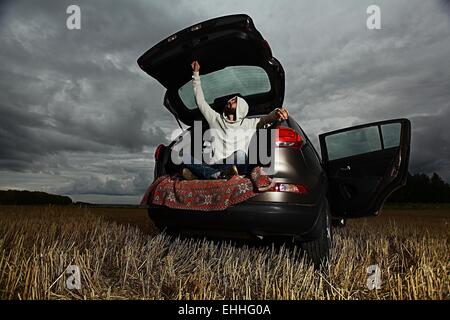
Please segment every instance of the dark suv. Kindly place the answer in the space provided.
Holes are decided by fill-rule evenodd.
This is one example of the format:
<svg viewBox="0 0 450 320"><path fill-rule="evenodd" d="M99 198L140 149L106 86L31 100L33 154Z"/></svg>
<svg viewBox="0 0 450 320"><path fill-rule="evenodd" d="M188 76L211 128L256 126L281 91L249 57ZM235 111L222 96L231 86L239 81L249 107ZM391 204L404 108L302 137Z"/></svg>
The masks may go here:
<svg viewBox="0 0 450 320"><path fill-rule="evenodd" d="M273 160L273 177L276 187L226 210L207 213L198 211L174 209L153 205L149 199L143 205L147 206L150 217L158 227L184 233L231 237L286 237L298 242L314 262L318 263L328 256L331 243L331 219L338 220L377 215L389 194L405 184L408 168L410 144L410 122L406 119L396 119L361 125L326 133L320 135L321 158L301 127L291 116L288 120L272 125L268 130L277 130ZM167 90L164 99L164 106L175 116L181 128L180 121L189 127L184 134L192 129L194 121L205 121L195 104L191 81L192 72L190 64L194 59L202 63L202 82L206 100L216 111L220 111L227 99L234 94L242 95L250 106L248 117L266 114L283 104L285 84L284 70L279 61L273 57L269 44L256 29L251 18L246 15L232 15L206 21L182 30L163 40L138 58L138 65L147 73L159 81ZM154 178L180 170L171 160L171 151L177 140L166 146L161 144L156 150Z"/></svg>

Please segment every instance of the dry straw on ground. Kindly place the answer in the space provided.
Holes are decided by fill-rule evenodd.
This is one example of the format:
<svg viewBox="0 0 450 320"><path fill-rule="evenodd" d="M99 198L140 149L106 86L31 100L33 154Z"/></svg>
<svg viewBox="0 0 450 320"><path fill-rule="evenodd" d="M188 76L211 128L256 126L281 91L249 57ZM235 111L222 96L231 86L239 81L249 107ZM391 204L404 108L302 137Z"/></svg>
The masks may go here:
<svg viewBox="0 0 450 320"><path fill-rule="evenodd" d="M353 221L346 228L335 230L332 258L328 266L317 272L298 255L298 248L288 245L256 245L193 239L175 239L124 223L105 214L96 209L60 208L4 207L0 209L0 299L7 299L449 299L449 215L443 214L433 216L396 214L391 216ZM80 266L82 286L81 290L67 290L65 270L70 263ZM366 267L377 263L381 269L381 290L369 290L366 285L367 280ZM135 209L123 209L122 216L137 214Z"/></svg>

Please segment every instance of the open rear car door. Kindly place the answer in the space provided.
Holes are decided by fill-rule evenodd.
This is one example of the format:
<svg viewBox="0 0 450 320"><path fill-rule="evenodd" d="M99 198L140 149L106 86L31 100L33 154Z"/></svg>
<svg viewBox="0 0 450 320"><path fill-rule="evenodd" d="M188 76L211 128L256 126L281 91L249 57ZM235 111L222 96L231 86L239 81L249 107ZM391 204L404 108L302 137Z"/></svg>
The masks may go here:
<svg viewBox="0 0 450 320"><path fill-rule="evenodd" d="M391 193L405 184L408 171L411 130L410 121L406 119L395 119L346 128L319 135L323 166L328 176L329 182L329 192L328 197L332 213L336 217L350 218L377 215L384 202Z"/></svg>

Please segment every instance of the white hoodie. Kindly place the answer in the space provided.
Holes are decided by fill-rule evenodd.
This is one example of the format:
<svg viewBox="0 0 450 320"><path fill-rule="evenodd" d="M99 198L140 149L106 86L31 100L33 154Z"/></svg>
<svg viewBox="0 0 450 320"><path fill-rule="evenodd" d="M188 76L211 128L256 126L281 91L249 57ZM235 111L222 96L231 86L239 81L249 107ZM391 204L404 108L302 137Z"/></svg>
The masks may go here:
<svg viewBox="0 0 450 320"><path fill-rule="evenodd" d="M226 158L236 151L241 150L247 152L248 147L250 140L254 133L256 128L264 125L274 120L276 109L268 115L258 118L246 118L249 107L246 101L242 97L237 97L236 117L236 121L229 120L224 114L220 114L211 108L204 98L199 72L193 72L193 86L196 103L209 125L213 139L211 143L212 154L210 163L216 163L221 160ZM235 129L244 129L242 130L233 130Z"/></svg>

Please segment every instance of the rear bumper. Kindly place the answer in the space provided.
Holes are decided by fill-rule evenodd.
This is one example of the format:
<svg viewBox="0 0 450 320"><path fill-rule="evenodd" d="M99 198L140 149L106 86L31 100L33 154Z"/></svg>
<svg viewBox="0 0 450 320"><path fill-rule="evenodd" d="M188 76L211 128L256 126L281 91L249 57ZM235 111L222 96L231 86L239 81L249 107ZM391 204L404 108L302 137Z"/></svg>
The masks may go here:
<svg viewBox="0 0 450 320"><path fill-rule="evenodd" d="M246 201L222 211L198 211L174 209L163 206L149 205L149 215L153 222L160 228L167 228L178 232L201 235L239 238L259 236L283 236L294 237L301 241L307 241L315 239L319 236L318 219L325 202L322 197L315 205L307 205L290 203Z"/></svg>

